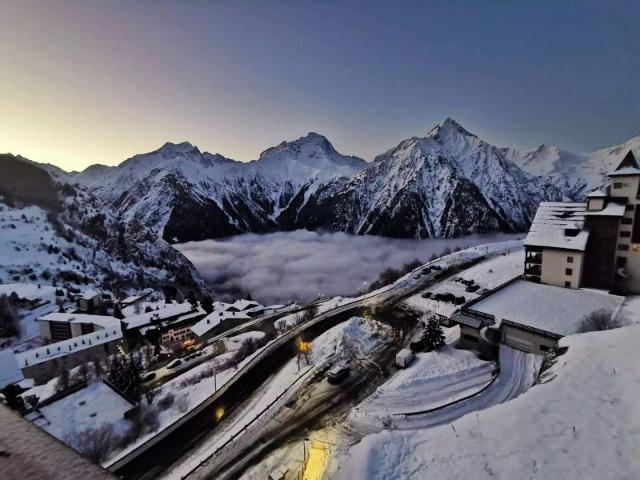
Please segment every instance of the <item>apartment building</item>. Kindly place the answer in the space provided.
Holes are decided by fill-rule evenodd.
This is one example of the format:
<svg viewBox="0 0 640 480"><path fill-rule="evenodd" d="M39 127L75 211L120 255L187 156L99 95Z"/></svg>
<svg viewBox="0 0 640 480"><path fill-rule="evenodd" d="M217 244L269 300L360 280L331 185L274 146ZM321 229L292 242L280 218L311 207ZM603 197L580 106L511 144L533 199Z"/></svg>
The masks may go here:
<svg viewBox="0 0 640 480"><path fill-rule="evenodd" d="M572 288L594 288L626 294L640 292L640 166L630 151L615 170L609 174L610 184L605 190L597 190L587 195L587 203L548 202L541 203L524 244L526 248L524 275L530 280L550 285Z"/></svg>

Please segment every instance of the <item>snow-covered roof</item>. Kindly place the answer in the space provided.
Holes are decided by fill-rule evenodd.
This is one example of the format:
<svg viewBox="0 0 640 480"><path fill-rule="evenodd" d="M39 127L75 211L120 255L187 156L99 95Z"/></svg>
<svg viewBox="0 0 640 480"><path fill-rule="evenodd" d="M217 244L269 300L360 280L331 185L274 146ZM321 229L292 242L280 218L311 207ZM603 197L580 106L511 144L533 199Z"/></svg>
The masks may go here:
<svg viewBox="0 0 640 480"><path fill-rule="evenodd" d="M103 382L94 382L85 388L38 409L44 418L42 422L38 421L34 422L59 439L63 439L69 430L80 431L93 427L98 427L105 423L112 425L124 418L125 413L135 407L128 401Z"/></svg>
<svg viewBox="0 0 640 480"><path fill-rule="evenodd" d="M117 325L120 326L120 320L114 317L110 316L75 313L67 313L53 312L38 318L38 321L56 322L79 323L96 325L102 328L106 328Z"/></svg>
<svg viewBox="0 0 640 480"><path fill-rule="evenodd" d="M581 251L585 249L589 233L583 229L586 207L586 203L550 202L542 202L539 206L527 237L524 242L524 246L532 246L556 248ZM567 235L566 229L575 230L580 230L577 235Z"/></svg>
<svg viewBox="0 0 640 480"><path fill-rule="evenodd" d="M603 309L613 313L624 300L622 297L598 291L581 289L572 289L535 283L524 280L519 280L499 290L473 305L473 309L482 313L494 316L496 325L500 324L504 319L561 336L572 334L577 332L584 318L592 312Z"/></svg>
<svg viewBox="0 0 640 480"><path fill-rule="evenodd" d="M142 299L143 298L153 293L153 289L149 288L150 289L146 289L139 293L135 295L130 296L120 301L123 304L130 304Z"/></svg>
<svg viewBox="0 0 640 480"><path fill-rule="evenodd" d="M606 205L605 209L594 211L589 211L585 212L586 215L591 216L615 216L620 217L624 216L625 212L625 205L620 204L611 202Z"/></svg>
<svg viewBox="0 0 640 480"><path fill-rule="evenodd" d="M633 167L624 167L620 169L615 171L608 174L608 176L623 176L636 175L640 175L640 169Z"/></svg>
<svg viewBox="0 0 640 480"><path fill-rule="evenodd" d="M24 378L20 369L15 353L12 350L9 349L0 351L0 388L13 383L20 382Z"/></svg>
<svg viewBox="0 0 640 480"><path fill-rule="evenodd" d="M596 189L588 194L587 195L588 198L600 198L607 197L607 193L600 189Z"/></svg>
<svg viewBox="0 0 640 480"><path fill-rule="evenodd" d="M244 320L250 320L251 318L243 312L214 311L191 327L191 331L196 335L200 337L227 319Z"/></svg>
<svg viewBox="0 0 640 480"><path fill-rule="evenodd" d="M93 290L87 290L75 296L77 297L75 298L80 298L86 300L91 300L97 296L100 296L101 294L100 292Z"/></svg>
<svg viewBox="0 0 640 480"><path fill-rule="evenodd" d="M122 338L122 332L119 321L117 324L90 333L40 347L15 354L20 368L39 364L55 358L64 357L69 354L74 352L81 351L94 346L116 341Z"/></svg>
<svg viewBox="0 0 640 480"><path fill-rule="evenodd" d="M127 329L140 328L153 322L157 322L172 317L190 313L194 308L190 303L186 302L182 303L165 304L161 309L128 316L122 320L127 324Z"/></svg>
<svg viewBox="0 0 640 480"><path fill-rule="evenodd" d="M235 307L239 310L242 311L250 309L253 310L257 308L255 307L258 307L265 308L257 302L248 300L241 299L236 301L232 304Z"/></svg>

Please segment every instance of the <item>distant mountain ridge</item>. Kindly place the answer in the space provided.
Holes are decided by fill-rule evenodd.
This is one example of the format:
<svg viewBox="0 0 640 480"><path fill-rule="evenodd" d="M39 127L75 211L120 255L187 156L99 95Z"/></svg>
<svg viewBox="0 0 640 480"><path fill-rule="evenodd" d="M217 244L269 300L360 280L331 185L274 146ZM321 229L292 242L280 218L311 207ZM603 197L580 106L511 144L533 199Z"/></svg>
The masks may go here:
<svg viewBox="0 0 640 480"><path fill-rule="evenodd" d="M604 177L630 149L640 154L640 136L623 144L589 154L574 154L547 145L525 152L490 145L450 118L428 131L425 136L406 139L368 163L361 158L339 154L326 137L312 132L305 136L267 149L254 161L242 162L201 151L190 143L167 143L153 152L136 155L113 167L94 165L81 172L65 173L49 165L48 170L61 182L76 184L90 192L124 222L140 223L171 243L222 237L247 232L259 233L302 228L412 238L444 237L481 232L526 230L540 201L568 199L581 200L589 190L604 185Z"/></svg>

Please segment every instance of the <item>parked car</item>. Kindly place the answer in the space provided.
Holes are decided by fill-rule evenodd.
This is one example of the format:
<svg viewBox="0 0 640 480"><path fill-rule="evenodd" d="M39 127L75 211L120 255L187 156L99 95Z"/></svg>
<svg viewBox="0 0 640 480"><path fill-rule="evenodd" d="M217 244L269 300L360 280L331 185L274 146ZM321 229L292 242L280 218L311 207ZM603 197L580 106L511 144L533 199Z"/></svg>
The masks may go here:
<svg viewBox="0 0 640 480"><path fill-rule="evenodd" d="M142 377L142 383L146 383L150 382L156 378L156 374L155 372L151 372Z"/></svg>
<svg viewBox="0 0 640 480"><path fill-rule="evenodd" d="M172 369L176 368L182 364L182 361L179 359L177 359L167 365L166 368L168 369Z"/></svg>
<svg viewBox="0 0 640 480"><path fill-rule="evenodd" d="M397 353L396 358L396 365L401 368L405 368L409 366L414 359L416 355L409 349L402 349Z"/></svg>
<svg viewBox="0 0 640 480"><path fill-rule="evenodd" d="M327 374L327 379L329 383L334 384L339 384L347 378L349 374L349 368L343 365L339 365L332 368Z"/></svg>

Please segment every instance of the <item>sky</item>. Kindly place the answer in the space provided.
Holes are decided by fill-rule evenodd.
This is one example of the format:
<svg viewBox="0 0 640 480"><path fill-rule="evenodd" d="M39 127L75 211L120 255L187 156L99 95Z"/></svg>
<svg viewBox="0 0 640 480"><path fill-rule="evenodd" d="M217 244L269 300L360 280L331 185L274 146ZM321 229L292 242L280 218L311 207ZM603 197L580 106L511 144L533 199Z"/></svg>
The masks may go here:
<svg viewBox="0 0 640 480"><path fill-rule="evenodd" d="M357 155L369 160L408 137L422 134L449 116L480 137L496 145L529 148L545 143L574 151L590 151L622 142L640 134L640 25L640 1L493 1L489 2L443 1L249 1L233 2L0 0L0 150L76 171L94 163L116 164L137 153L152 151L168 141L188 141L208 151L244 161L257 158L262 150L313 131L326 135L340 153Z"/></svg>

